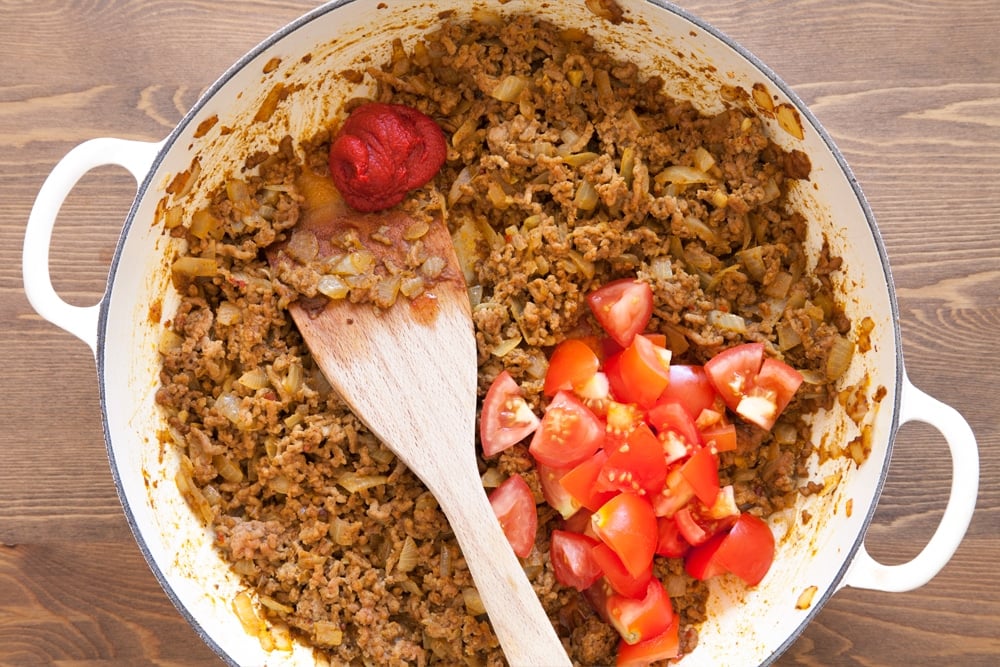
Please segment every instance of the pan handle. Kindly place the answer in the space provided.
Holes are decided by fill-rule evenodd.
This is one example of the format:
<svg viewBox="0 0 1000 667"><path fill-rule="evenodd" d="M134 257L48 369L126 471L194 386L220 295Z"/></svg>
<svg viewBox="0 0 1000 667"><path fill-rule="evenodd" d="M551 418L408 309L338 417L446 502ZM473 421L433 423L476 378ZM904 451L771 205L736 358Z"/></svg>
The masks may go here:
<svg viewBox="0 0 1000 667"><path fill-rule="evenodd" d="M862 543L844 580L847 586L890 592L902 592L917 588L925 584L941 571L956 551L968 528L976 505L979 480L979 456L974 433L968 423L956 410L917 389L904 374L900 407L900 424L912 421L924 422L934 427L945 437L952 457L952 478L950 494L942 519L930 540L920 553L909 562L891 566L880 564L872 558Z"/></svg>
<svg viewBox="0 0 1000 667"><path fill-rule="evenodd" d="M54 225L62 204L80 179L89 171L99 166L116 165L124 167L141 183L150 169L156 156L163 144L112 138L96 138L76 146L57 163L41 187L28 218L23 245L22 272L25 291L29 302L39 315L81 339L96 353L98 322L100 303L84 307L68 304L56 292L52 284L49 266L49 249Z"/></svg>

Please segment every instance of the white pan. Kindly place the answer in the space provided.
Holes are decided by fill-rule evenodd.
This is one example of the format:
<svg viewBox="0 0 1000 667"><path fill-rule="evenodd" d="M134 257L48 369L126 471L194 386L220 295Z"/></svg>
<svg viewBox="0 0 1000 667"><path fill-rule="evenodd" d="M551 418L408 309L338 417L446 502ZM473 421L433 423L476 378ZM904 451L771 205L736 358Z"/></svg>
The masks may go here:
<svg viewBox="0 0 1000 667"><path fill-rule="evenodd" d="M308 647L268 653L243 628L231 608L240 583L212 548L212 537L182 500L173 481L177 461L172 451L162 451L156 435L163 422L152 398L158 385L157 343L163 325L149 317L159 307L168 321L177 302L168 279L169 241L154 222L166 185L200 156L197 192L210 191L253 150L274 148L282 135L305 136L335 113L341 101L360 92L328 73L350 68L363 56L376 63L388 58L393 36L409 44L446 9L469 12L467 0L409 2L357 0L327 3L277 32L226 71L162 143L146 143L101 137L77 146L56 166L44 184L31 213L24 242L24 282L29 299L39 314L83 340L96 356L107 448L118 491L136 540L168 596L212 648L229 663L251 665L313 664ZM868 315L875 321L869 353L856 355L846 380L853 383L868 373L872 388L885 387L886 395L865 420L872 433L872 453L861 467L842 459L814 467L817 480L839 473L841 481L830 494L801 499L815 519L786 535L790 515L771 522L779 537L776 564L758 588L747 593L716 584L697 650L682 660L682 665L768 664L790 645L827 600L843 586L902 592L925 584L947 563L963 538L975 506L979 474L978 453L972 429L956 411L916 389L906 377L901 351L897 308L887 257L872 214L844 159L810 112L772 71L717 30L668 3L652 0L619 0L629 19L616 25L598 18L579 0L552 2L482 2L506 13L527 9L560 24L585 28L620 55L663 74L669 93L708 111L719 110L721 85L751 90L758 83L775 104L794 109L804 129L801 140L785 130L768 109L762 109L774 139L784 147L806 151L813 167L808 187L797 188L794 199L811 220L810 251L817 252L823 231L845 264L838 287L845 296L846 312L855 322ZM879 565L865 551L864 538L888 470L894 434L902 423L920 420L938 429L949 444L953 466L951 494L939 526L922 552L908 564ZM67 194L87 171L103 164L123 165L140 184L114 256L105 297L90 308L66 304L53 290L48 269L48 249L55 219ZM817 421L815 437L852 439L858 428L837 408ZM269 124L248 122L276 82L299 87L278 108ZM219 121L201 137L198 127L215 115ZM189 196L183 203L193 210L202 203ZM265 73L265 64L280 59L276 68Z"/></svg>

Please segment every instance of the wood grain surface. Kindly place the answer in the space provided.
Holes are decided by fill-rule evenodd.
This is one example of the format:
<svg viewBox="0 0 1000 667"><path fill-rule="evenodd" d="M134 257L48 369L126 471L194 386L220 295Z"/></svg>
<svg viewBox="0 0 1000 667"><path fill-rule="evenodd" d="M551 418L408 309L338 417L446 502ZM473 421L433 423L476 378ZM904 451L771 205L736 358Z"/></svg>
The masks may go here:
<svg viewBox="0 0 1000 667"><path fill-rule="evenodd" d="M949 564L929 584L912 592L892 594L850 589L839 592L777 663L781 665L994 665L1000 657L1000 418L997 333L1000 329L1000 4L995 0L681 0L682 7L723 30L774 69L807 102L844 153L874 209L896 280L907 371L915 385L956 408L969 420L978 438L982 467L978 507L965 540ZM21 243L29 210L46 175L70 147L101 135L157 141L165 136L214 79L257 42L316 4L291 0L0 0L0 397L0 665L214 665L220 663L161 591L131 536L116 495L104 448L94 362L85 344L37 317L24 296L21 279ZM866 541L871 554L887 563L905 562L918 553L941 518L951 479L946 445L931 427L910 423L901 430L882 498ZM60 215L50 254L54 284L63 298L80 306L97 302L103 294L109 262L135 188L132 178L119 168L100 168L86 175L69 197Z"/></svg>

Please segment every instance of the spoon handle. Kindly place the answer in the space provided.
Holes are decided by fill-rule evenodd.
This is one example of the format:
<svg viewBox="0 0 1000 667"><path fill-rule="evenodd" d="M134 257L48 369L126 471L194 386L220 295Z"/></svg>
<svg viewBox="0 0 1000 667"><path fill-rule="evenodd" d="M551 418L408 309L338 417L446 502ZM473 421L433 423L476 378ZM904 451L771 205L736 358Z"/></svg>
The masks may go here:
<svg viewBox="0 0 1000 667"><path fill-rule="evenodd" d="M466 476L456 476L453 483L446 484L435 492L460 545L480 596L508 662L513 667L559 667L572 665L565 650L504 533L481 486L466 483L470 478Z"/></svg>

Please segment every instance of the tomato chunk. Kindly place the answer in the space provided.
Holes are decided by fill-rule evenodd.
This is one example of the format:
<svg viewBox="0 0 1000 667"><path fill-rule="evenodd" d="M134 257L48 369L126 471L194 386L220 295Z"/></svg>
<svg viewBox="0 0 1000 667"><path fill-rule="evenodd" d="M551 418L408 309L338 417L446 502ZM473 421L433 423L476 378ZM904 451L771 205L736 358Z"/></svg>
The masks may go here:
<svg viewBox="0 0 1000 667"><path fill-rule="evenodd" d="M600 366L599 360L593 349L584 342L577 339L567 339L558 345L553 352L549 360L549 365L544 379L543 392L546 396L553 396L558 390L573 390L580 386L585 385L597 372Z"/></svg>
<svg viewBox="0 0 1000 667"><path fill-rule="evenodd" d="M644 409L653 405L669 384L671 352L665 348L657 346L644 336L635 336L631 344L620 353L612 364L612 370L608 372L612 391L618 400L629 403L635 403Z"/></svg>
<svg viewBox="0 0 1000 667"><path fill-rule="evenodd" d="M592 555L592 549L600 543L596 540L582 534L557 529L551 533L550 556L555 577L562 585L582 591L593 585L604 573Z"/></svg>
<svg viewBox="0 0 1000 667"><path fill-rule="evenodd" d="M634 577L645 571L650 565L655 549L658 536L656 517L649 501L633 493L626 492L616 495L595 512L592 518L593 528L598 537L617 554L628 571Z"/></svg>
<svg viewBox="0 0 1000 667"><path fill-rule="evenodd" d="M695 494L702 503L707 506L713 505L719 492L718 461L708 448L700 448L681 466L681 473L694 490Z"/></svg>
<svg viewBox="0 0 1000 667"><path fill-rule="evenodd" d="M767 358L763 363L754 381L754 386L740 401L736 409L737 414L765 429L772 428L777 418L788 404L803 381L803 375L787 364L777 359Z"/></svg>
<svg viewBox="0 0 1000 667"><path fill-rule="evenodd" d="M694 420L681 404L672 402L664 402L656 405L647 412L647 421L661 434L667 431L672 431L681 437L690 450L701 444L701 437L696 427Z"/></svg>
<svg viewBox="0 0 1000 667"><path fill-rule="evenodd" d="M629 491L643 495L652 496L662 490L667 474L667 467L660 442L646 424L640 424L627 437L625 443L611 451L596 482L597 491Z"/></svg>
<svg viewBox="0 0 1000 667"><path fill-rule="evenodd" d="M607 605L608 615L612 625L617 629L622 639L628 644L633 644L650 639L666 631L673 621L674 614L670 599L661 582L654 577L647 585L644 595L640 598L631 598L620 595L613 595L608 598Z"/></svg>
<svg viewBox="0 0 1000 667"><path fill-rule="evenodd" d="M678 558L684 556L687 552L690 546L680 533L676 522L671 518L663 517L659 517L657 522L658 524L658 539L655 554L670 558Z"/></svg>
<svg viewBox="0 0 1000 667"><path fill-rule="evenodd" d="M679 403L692 418L696 418L703 410L712 408L715 403L717 394L703 367L690 365L672 364L669 371L669 383L657 402L668 402Z"/></svg>
<svg viewBox="0 0 1000 667"><path fill-rule="evenodd" d="M685 571L695 579L704 580L723 574L728 570L717 559L717 553L723 541L728 536L724 533L717 533L702 544L692 547L685 557Z"/></svg>
<svg viewBox="0 0 1000 667"><path fill-rule="evenodd" d="M581 508L581 503L561 485L561 479L570 470L566 468L555 468L541 464L536 464L542 492L547 503L565 519L575 514Z"/></svg>
<svg viewBox="0 0 1000 667"><path fill-rule="evenodd" d="M762 580L769 570L774 558L775 544L773 535L768 525L758 517L745 513L740 515L715 554L715 558L720 565L740 578L750 586L755 586Z"/></svg>
<svg viewBox="0 0 1000 667"><path fill-rule="evenodd" d="M603 574L613 591L628 597L641 597L644 593L648 583L653 578L652 559L642 571L634 575L628 571L619 556L606 544L601 542L592 548L591 556L601 569Z"/></svg>
<svg viewBox="0 0 1000 667"><path fill-rule="evenodd" d="M592 512L596 511L615 495L616 491L612 490L600 490L597 486L597 481L602 469L608 458L608 454L604 450L600 450L591 457L583 461L562 476L559 484L581 505Z"/></svg>
<svg viewBox="0 0 1000 667"><path fill-rule="evenodd" d="M675 615L671 624L666 631L654 637L635 644L628 644L622 639L619 644L616 662L616 667L646 667L652 663L675 658L679 655L679 618Z"/></svg>
<svg viewBox="0 0 1000 667"><path fill-rule="evenodd" d="M762 365L764 356L764 345L760 343L746 343L724 350L704 364L704 371L716 390L730 409L735 412L741 400L753 385L756 376Z"/></svg>
<svg viewBox="0 0 1000 667"><path fill-rule="evenodd" d="M649 284L635 279L622 279L610 283L589 294L586 301L598 322L607 334L622 348L628 347L636 336L644 330L651 318L653 307L653 294Z"/></svg>
<svg viewBox="0 0 1000 667"><path fill-rule="evenodd" d="M540 419L525 401L522 390L507 370L503 370L493 381L484 399L480 421L480 433L484 456L491 457L519 442L535 431L540 423Z"/></svg>
<svg viewBox="0 0 1000 667"><path fill-rule="evenodd" d="M537 509L530 488L520 475L514 474L493 490L489 496L490 503L513 550L519 557L524 558L531 553L537 533Z"/></svg>
<svg viewBox="0 0 1000 667"><path fill-rule="evenodd" d="M529 451L538 462L555 467L566 467L575 465L592 456L602 445L605 431L604 426L591 410L569 392L559 391L547 408L529 446Z"/></svg>

